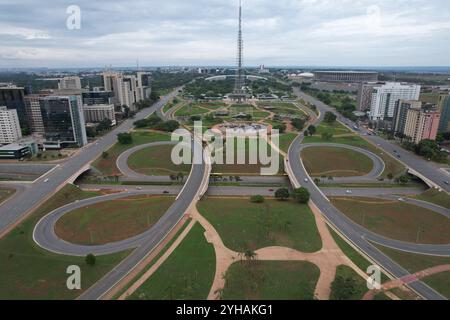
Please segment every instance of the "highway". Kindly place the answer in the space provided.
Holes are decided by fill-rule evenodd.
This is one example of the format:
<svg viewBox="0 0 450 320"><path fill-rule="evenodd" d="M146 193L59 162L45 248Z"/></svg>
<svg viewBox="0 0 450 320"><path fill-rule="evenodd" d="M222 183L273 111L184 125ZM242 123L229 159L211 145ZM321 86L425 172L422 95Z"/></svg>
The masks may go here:
<svg viewBox="0 0 450 320"><path fill-rule="evenodd" d="M117 142L117 134L130 131L133 127L134 121L146 118L157 110L161 108L171 99L177 94L179 89L176 90L164 97L150 108L145 109L139 112L134 119L129 119L125 121L119 126L103 137L96 142L86 146L75 155L59 166L59 167L44 178L41 178L28 188L9 201L0 206L0 236L3 236L6 231L18 221L19 221L65 185L67 181L81 170L100 156L104 151L109 149L113 144ZM46 178L49 181L45 182Z"/></svg>
<svg viewBox="0 0 450 320"><path fill-rule="evenodd" d="M300 154L304 137L301 133L293 142L288 152L288 157L287 161L290 167L291 179L293 185L297 187L302 185L309 190L311 196L311 200L321 211L330 224L336 228L342 234L362 252L380 265L388 272L397 278L399 278L409 275L408 272L370 244L369 240L387 247L409 252L433 255L450 256L450 245L437 246L435 245L424 245L408 243L386 238L373 233L355 223L349 219L332 205L328 200L324 193L312 182L310 177L306 171L301 160ZM421 282L416 282L409 285L426 299L437 300L445 299L444 297L428 286ZM306 101L316 105L321 112L320 116L317 120L316 124L322 122L326 111L332 111L330 107L326 106L319 101L301 92L296 89L296 93ZM304 184L305 179L310 182ZM339 118L345 122L346 120L341 117ZM376 188L373 193L376 194Z"/></svg>
<svg viewBox="0 0 450 320"><path fill-rule="evenodd" d="M436 184L443 190L450 192L450 186L445 183L448 179L442 174L441 168L449 166L442 164L437 164L426 160L378 136L371 136L368 131L363 128L359 128L358 134L367 135L363 137L367 139L375 145L384 150L388 154L402 162L408 167L420 173ZM331 112L337 115L338 119L345 124L352 130L354 131L353 127L358 125L357 124L339 114L336 110L332 108L315 98L301 91L297 88L294 88L294 91L297 96L310 103L315 105L322 113Z"/></svg>

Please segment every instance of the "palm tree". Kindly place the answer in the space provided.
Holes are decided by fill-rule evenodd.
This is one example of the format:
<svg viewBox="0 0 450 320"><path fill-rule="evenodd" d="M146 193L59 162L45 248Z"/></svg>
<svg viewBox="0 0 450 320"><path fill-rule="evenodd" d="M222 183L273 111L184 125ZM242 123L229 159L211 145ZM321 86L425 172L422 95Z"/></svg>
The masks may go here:
<svg viewBox="0 0 450 320"><path fill-rule="evenodd" d="M256 260L257 256L256 252L250 249L249 249L244 252L244 254L245 258L250 261L255 260Z"/></svg>

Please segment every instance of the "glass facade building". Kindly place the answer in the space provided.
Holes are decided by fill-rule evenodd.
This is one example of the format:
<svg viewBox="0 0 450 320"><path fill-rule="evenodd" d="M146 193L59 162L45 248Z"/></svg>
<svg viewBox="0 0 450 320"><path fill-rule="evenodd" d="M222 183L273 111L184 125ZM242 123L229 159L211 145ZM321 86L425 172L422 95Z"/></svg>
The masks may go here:
<svg viewBox="0 0 450 320"><path fill-rule="evenodd" d="M56 142L62 145L75 144L81 147L87 144L87 137L86 133L84 115L80 96L50 96L40 100L41 107L42 119L45 131L45 140L48 142Z"/></svg>

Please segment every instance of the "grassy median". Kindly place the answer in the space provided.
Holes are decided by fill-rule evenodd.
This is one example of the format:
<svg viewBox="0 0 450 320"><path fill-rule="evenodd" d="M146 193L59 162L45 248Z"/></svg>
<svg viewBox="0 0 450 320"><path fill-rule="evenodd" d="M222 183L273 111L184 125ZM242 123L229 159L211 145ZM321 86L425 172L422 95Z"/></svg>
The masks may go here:
<svg viewBox="0 0 450 320"><path fill-rule="evenodd" d="M140 234L151 228L155 224L156 224L174 202L174 198L170 197L142 196L127 198L99 203L73 211L63 216L55 225L55 232L61 238L71 243L83 245L100 245L124 240Z"/></svg>
<svg viewBox="0 0 450 320"><path fill-rule="evenodd" d="M11 232L0 240L0 274L4 275L0 277L0 299L45 299L59 300L68 299L74 299L105 275L130 253L124 252L116 254L98 257L95 266L87 266L83 257L75 257L53 254L38 247L34 242L32 236L35 224L46 214L57 208L74 201L100 195L95 192L85 192L69 184L47 201L28 218ZM82 291L69 291L66 286L67 275L66 268L72 265L77 265L81 267L82 275Z"/></svg>
<svg viewBox="0 0 450 320"><path fill-rule="evenodd" d="M300 261L242 261L233 264L225 275L226 283L220 298L224 300L310 300L314 299L314 292L320 273L319 268L312 263Z"/></svg>
<svg viewBox="0 0 450 320"><path fill-rule="evenodd" d="M215 254L213 246L207 242L204 236L205 230L197 223L179 246L151 277L132 295L127 299L132 300L205 300L209 293L215 274Z"/></svg>
<svg viewBox="0 0 450 320"><path fill-rule="evenodd" d="M274 200L267 200L261 204L256 204L245 198L209 198L198 203L198 208L201 214L212 223L219 233L226 246L235 251L243 252L247 250L255 250L271 246L280 246L292 248L304 252L315 252L320 250L322 246L321 238L318 232L314 216L308 206L299 204L293 201L282 202Z"/></svg>

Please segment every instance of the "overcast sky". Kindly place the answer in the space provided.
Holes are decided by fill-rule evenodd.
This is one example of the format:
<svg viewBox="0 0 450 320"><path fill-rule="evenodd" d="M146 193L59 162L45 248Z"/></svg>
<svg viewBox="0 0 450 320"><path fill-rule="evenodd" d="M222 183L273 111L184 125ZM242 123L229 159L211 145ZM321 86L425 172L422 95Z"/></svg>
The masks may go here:
<svg viewBox="0 0 450 320"><path fill-rule="evenodd" d="M0 67L101 67L107 65L118 67L136 65L137 58L142 66L175 65L234 65L236 58L237 16L238 0L107 0L0 0ZM450 0L243 0L245 60L246 65L370 66L450 66ZM66 23L69 16L66 12L69 5L78 5L81 10L81 30L68 30Z"/></svg>

